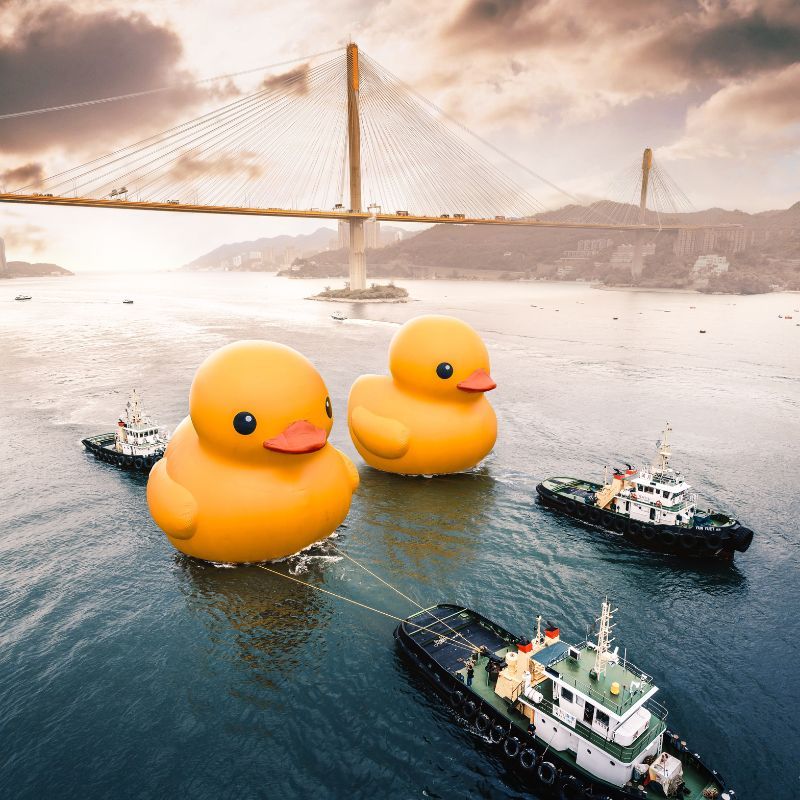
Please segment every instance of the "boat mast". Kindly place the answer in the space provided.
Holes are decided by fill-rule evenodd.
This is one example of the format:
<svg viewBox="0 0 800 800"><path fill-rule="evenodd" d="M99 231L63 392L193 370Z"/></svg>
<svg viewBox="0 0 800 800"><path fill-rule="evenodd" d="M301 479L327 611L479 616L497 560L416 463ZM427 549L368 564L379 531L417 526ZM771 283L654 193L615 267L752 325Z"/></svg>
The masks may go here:
<svg viewBox="0 0 800 800"><path fill-rule="evenodd" d="M654 472L663 474L669 469L669 458L671 454L669 443L669 435L672 429L668 421L663 431L661 440L657 443L657 456L653 463L653 468Z"/></svg>
<svg viewBox="0 0 800 800"><path fill-rule="evenodd" d="M617 609L612 609L612 605L606 597L602 605L601 617L599 619L599 630L597 638L596 655L594 670L595 675L605 674L610 644L613 640L610 634L614 625L612 621L613 615Z"/></svg>

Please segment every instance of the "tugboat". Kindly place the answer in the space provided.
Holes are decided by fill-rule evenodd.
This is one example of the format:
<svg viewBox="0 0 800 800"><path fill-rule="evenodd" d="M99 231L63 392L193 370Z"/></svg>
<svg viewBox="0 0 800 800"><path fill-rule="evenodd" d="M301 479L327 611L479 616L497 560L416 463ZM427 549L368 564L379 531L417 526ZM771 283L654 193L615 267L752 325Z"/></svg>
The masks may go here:
<svg viewBox="0 0 800 800"><path fill-rule="evenodd" d="M678 735L666 728L667 711L653 699L658 689L650 676L619 654L619 646L611 650L614 609L607 599L603 603L596 640L573 645L561 641L559 628L549 624L542 631L542 618L538 617L534 641L520 638L476 612L460 605L442 604L415 613L397 626L394 635L400 650L440 694L457 715L510 762L534 792L564 799L623 800L672 797L688 800L733 800L737 794Z"/></svg>
<svg viewBox="0 0 800 800"><path fill-rule="evenodd" d="M163 455L169 439L168 433L159 427L145 412L135 388L131 393L123 415L119 417L117 431L87 438L82 440L83 446L98 459L125 469L141 471L148 471Z"/></svg>
<svg viewBox="0 0 800 800"><path fill-rule="evenodd" d="M668 422L657 445L657 455L652 465L637 469L628 464L624 470L614 469L612 480L602 485L580 479L564 477L549 478L536 487L541 503L589 524L601 527L636 544L666 553L688 556L732 560L736 551L745 552L753 541L753 531L721 512L697 509L697 495L691 492L691 487L669 464L670 455L669 438L672 429Z"/></svg>
<svg viewBox="0 0 800 800"><path fill-rule="evenodd" d="M332 319L338 321L347 321L347 316L343 313L337 310L332 313L331 316Z"/></svg>
<svg viewBox="0 0 800 800"><path fill-rule="evenodd" d="M20 294L13 298L17 301L24 301L31 300L32 296L28 295Z"/></svg>

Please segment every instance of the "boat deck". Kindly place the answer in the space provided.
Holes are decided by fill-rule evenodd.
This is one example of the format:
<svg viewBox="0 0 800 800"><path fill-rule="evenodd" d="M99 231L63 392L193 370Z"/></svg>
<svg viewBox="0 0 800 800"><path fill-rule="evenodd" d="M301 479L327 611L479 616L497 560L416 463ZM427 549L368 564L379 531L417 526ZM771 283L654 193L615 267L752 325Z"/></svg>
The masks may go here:
<svg viewBox="0 0 800 800"><path fill-rule="evenodd" d="M496 658L503 659L509 650L516 650L517 637L478 617L467 609L451 606L440 606L414 614L403 624L406 630L440 665L466 682L467 676L466 662L477 647L483 647ZM489 682L488 664L491 656L481 655L475 665L471 689L488 705L494 708L523 732L528 731L528 720L495 693L494 688ZM684 800L703 800L703 790L711 786L720 786L694 764L688 762L685 756L666 748L682 760L687 794L683 795ZM572 668L567 664L573 660L562 657L568 645L560 643L539 652L534 657L546 666L567 678ZM640 673L630 672L618 664L609 664L603 686L609 686L613 680L630 685L631 679L641 680ZM603 784L577 765L575 754L568 750L559 751L558 755L570 763L575 770L597 786ZM638 740L638 745L651 741L665 726L654 714L648 731ZM552 682L548 679L536 686L545 698L541 708L552 707ZM652 800L665 797L659 785L652 784L646 787L646 797ZM648 683L642 692L631 698L624 698L625 706L629 707L647 693L652 685ZM580 732L601 746L600 735L587 730ZM594 651L584 648L585 657L594 660ZM620 747L612 743L605 743L611 747Z"/></svg>

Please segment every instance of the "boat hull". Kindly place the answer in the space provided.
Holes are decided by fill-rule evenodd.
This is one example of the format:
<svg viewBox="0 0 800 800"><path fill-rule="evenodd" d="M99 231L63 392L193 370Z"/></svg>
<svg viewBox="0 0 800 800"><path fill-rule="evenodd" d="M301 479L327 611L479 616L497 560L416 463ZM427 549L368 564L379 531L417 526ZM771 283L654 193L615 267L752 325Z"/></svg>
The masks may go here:
<svg viewBox="0 0 800 800"><path fill-rule="evenodd" d="M83 439L82 444L87 452L91 453L96 459L121 469L148 473L154 464L163 457L163 448L150 455L133 455L120 453L113 449L116 434L110 433Z"/></svg>
<svg viewBox="0 0 800 800"><path fill-rule="evenodd" d="M515 727L506 716L466 685L440 663L416 640L409 634L407 620L395 629L394 636L398 650L415 671L427 681L450 712L463 721L506 761L510 767L536 795L560 798L592 798L596 800L642 800L655 795L634 785L618 787L593 778L555 750L549 748L530 731ZM696 754L691 753L678 736L667 731L663 740L663 750L687 762L724 788L725 784L720 776L705 765ZM511 642L520 639L478 613L457 605L441 604L428 612L443 611L457 613L464 610L497 631L504 640ZM478 730L476 721L483 715L490 721L484 731ZM512 738L516 739L513 749L517 751L512 757L505 741ZM499 739L493 735L497 725L508 733ZM549 767L541 767L546 761ZM531 753L535 756L531 763Z"/></svg>
<svg viewBox="0 0 800 800"><path fill-rule="evenodd" d="M660 552L686 557L712 559L732 560L735 552L744 552L750 547L754 532L737 521L730 525L722 526L705 526L701 529L669 525L660 525L632 519L614 511L587 504L558 493L540 483L536 488L540 503L589 525L595 526L620 536L630 543Z"/></svg>

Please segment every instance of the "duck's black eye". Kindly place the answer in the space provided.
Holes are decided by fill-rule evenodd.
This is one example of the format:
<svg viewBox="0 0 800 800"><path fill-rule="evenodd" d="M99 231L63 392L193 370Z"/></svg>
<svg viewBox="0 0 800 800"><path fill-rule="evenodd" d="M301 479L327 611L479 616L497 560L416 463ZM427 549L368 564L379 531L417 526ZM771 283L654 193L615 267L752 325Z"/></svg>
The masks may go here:
<svg viewBox="0 0 800 800"><path fill-rule="evenodd" d="M333 413L332 409L332 405L329 397L326 397L325 404L325 410L328 417L332 419Z"/></svg>
<svg viewBox="0 0 800 800"><path fill-rule="evenodd" d="M453 368L451 364L447 362L442 362L437 366L436 371L437 375L442 379L449 379L453 374Z"/></svg>
<svg viewBox="0 0 800 800"><path fill-rule="evenodd" d="M250 412L238 412L233 419L233 427L240 435L247 435L251 434L255 431L257 423L255 418Z"/></svg>

